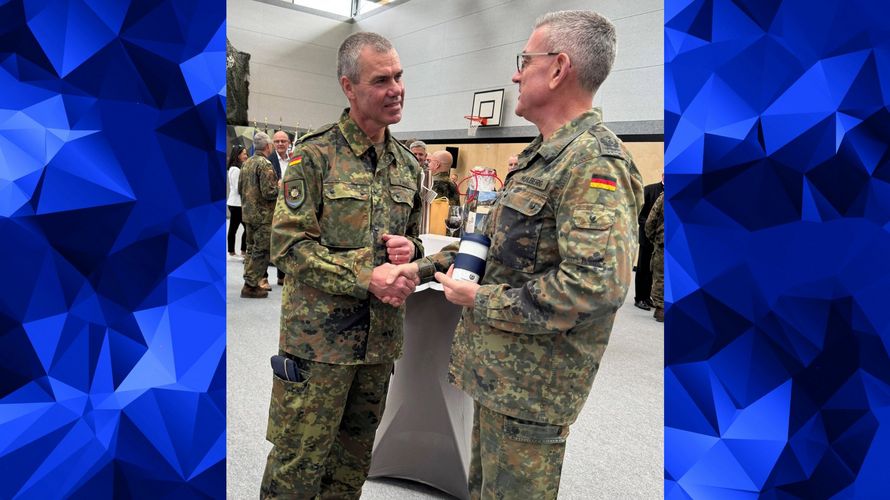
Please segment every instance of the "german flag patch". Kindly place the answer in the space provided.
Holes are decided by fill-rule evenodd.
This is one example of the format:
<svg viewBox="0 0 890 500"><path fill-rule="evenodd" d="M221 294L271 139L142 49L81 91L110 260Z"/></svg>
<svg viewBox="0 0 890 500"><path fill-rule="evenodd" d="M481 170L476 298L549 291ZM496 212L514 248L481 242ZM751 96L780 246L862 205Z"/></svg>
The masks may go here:
<svg viewBox="0 0 890 500"><path fill-rule="evenodd" d="M302 155L294 157L288 164L288 167L295 166L299 165L300 164L302 160Z"/></svg>
<svg viewBox="0 0 890 500"><path fill-rule="evenodd" d="M605 189L603 190L614 191L617 189L616 179L613 177L598 175L594 175L591 179L589 184L590 188Z"/></svg>

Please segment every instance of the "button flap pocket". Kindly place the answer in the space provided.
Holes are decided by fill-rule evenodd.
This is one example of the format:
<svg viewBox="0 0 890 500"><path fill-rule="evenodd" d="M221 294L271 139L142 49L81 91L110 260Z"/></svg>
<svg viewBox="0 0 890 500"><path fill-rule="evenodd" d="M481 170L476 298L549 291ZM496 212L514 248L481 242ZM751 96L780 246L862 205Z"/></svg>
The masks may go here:
<svg viewBox="0 0 890 500"><path fill-rule="evenodd" d="M326 183L324 186L324 194L327 199L341 199L348 198L362 200L367 200L369 197L367 186L346 183L338 182L333 183Z"/></svg>
<svg viewBox="0 0 890 500"><path fill-rule="evenodd" d="M572 213L572 217L573 225L577 228L597 230L604 230L610 228L614 222L614 218L613 214L598 206L594 205L582 205L575 208Z"/></svg>
<svg viewBox="0 0 890 500"><path fill-rule="evenodd" d="M532 216L538 213L543 208L546 203L546 196L523 189L521 190L506 192L502 200L503 205L527 216Z"/></svg>
<svg viewBox="0 0 890 500"><path fill-rule="evenodd" d="M394 201L398 203L402 203L407 204L413 206L413 202L415 191L405 187L392 185L390 189L391 196Z"/></svg>

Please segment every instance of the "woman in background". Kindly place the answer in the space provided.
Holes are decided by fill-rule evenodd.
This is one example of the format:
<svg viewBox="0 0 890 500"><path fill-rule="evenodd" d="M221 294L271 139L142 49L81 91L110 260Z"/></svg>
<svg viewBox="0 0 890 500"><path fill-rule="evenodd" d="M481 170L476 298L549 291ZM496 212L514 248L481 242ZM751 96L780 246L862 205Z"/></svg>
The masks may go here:
<svg viewBox="0 0 890 500"><path fill-rule="evenodd" d="M227 200L227 204L230 214L230 223L227 235L227 243L228 255L231 257L237 257L234 250L237 230L239 225L243 226L242 217L241 197L238 191L238 184L241 165L248 157L247 150L240 144L237 143L233 145L228 164L228 183L229 187ZM246 229L242 235L240 249L240 254L243 258L246 248Z"/></svg>

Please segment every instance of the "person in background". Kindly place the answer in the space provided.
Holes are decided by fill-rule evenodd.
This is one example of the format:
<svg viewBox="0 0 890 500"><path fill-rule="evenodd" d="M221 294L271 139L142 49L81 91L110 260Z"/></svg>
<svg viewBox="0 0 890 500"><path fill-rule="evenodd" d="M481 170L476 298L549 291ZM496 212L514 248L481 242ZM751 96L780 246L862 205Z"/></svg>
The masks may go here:
<svg viewBox="0 0 890 500"><path fill-rule="evenodd" d="M358 499L369 469L373 442L384 408L394 362L402 352L404 310L401 306L416 286L411 279L384 283L391 268L424 255L419 233L422 204L418 190L421 170L414 156L390 134L389 126L401 121L404 95L403 72L397 52L388 40L374 33L360 32L349 36L338 50L338 79L349 104L337 123L326 125L299 139L283 180L282 195L278 198L272 228L272 260L288 274L282 298L279 355L295 366L295 380L274 375L266 438L272 443L260 491L263 498L319 498Z"/></svg>
<svg viewBox="0 0 890 500"><path fill-rule="evenodd" d="M639 308L648 311L654 306L651 298L653 278L651 263L654 249L652 242L648 238L644 237L646 222L656 200L663 193L664 174L659 182L644 186L644 203L638 219L639 224L640 240L639 253L635 276L635 290L634 305Z"/></svg>
<svg viewBox="0 0 890 500"><path fill-rule="evenodd" d="M274 151L268 155L268 158L272 164L276 175L276 179L281 179L282 173L289 160L288 150L291 141L287 133L282 130L279 130L274 133L272 138L274 147Z"/></svg>
<svg viewBox="0 0 890 500"><path fill-rule="evenodd" d="M617 48L614 25L596 12L564 11L542 15L520 54L512 81L520 86L515 113L533 123L541 133L524 151L487 218L482 232L491 240L481 283L451 279L457 244L452 244L439 253L394 269L389 279L405 277L441 281L448 301L465 307L452 344L449 380L475 400L469 479L470 497L557 499L567 435L588 397L617 314L629 290L638 244L637 216L642 204L642 178L629 153L617 136L604 125L601 110L593 107L593 97L611 70Z"/></svg>
<svg viewBox="0 0 890 500"><path fill-rule="evenodd" d="M275 151L268 155L268 158L272 164L276 175L276 180L280 181L282 177L282 173L288 164L289 160L289 156L288 149L291 143L290 138L284 130L278 130L273 135L273 143ZM277 283L280 287L284 284L285 275L281 269L277 269Z"/></svg>
<svg viewBox="0 0 890 500"><path fill-rule="evenodd" d="M645 224L645 235L650 241L653 247L650 264L652 272L651 300L655 310L653 316L657 322L665 322L664 311L664 195L663 191L657 198Z"/></svg>
<svg viewBox="0 0 890 500"><path fill-rule="evenodd" d="M230 215L229 227L227 233L227 245L228 255L233 258L236 257L235 250L235 243L237 231L239 226L244 226L242 219L241 197L238 191L238 183L241 166L248 157L247 150L239 143L235 143L232 148L228 164L228 188L227 205ZM246 228L241 238L240 253L242 257L246 249Z"/></svg>
<svg viewBox="0 0 890 500"><path fill-rule="evenodd" d="M257 132L254 137L255 154L244 163L239 178L239 190L242 200L243 219L250 235L248 250L249 255L244 267L244 285L241 291L241 298L266 298L268 294L268 280L264 277L268 270L270 255L270 235L272 216L278 191L277 182L271 162L266 158L272 151L272 143L268 135L262 132Z"/></svg>
<svg viewBox="0 0 890 500"><path fill-rule="evenodd" d="M511 172L517 168L518 164L518 156L516 155L511 155L508 159L508 173Z"/></svg>
<svg viewBox="0 0 890 500"><path fill-rule="evenodd" d="M428 168L430 173L433 174L433 184L432 188L436 193L438 197L445 197L449 202L449 206L460 206L460 198L458 192L457 187L450 177L450 171L453 161L451 153L445 150L433 152L428 158Z"/></svg>
<svg viewBox="0 0 890 500"><path fill-rule="evenodd" d="M411 152L416 158L422 168L426 167L428 162L427 145L422 141L416 140L410 144L409 148Z"/></svg>

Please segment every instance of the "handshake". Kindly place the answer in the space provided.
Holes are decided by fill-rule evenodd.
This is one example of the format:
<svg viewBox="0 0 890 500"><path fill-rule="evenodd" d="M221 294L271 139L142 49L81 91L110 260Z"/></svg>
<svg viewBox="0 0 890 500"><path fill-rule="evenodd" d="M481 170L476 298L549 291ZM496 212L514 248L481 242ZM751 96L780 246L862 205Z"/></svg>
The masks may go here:
<svg viewBox="0 0 890 500"><path fill-rule="evenodd" d="M381 301L394 307L400 307L420 282L418 265L411 262L415 249L413 243L403 236L384 235L383 239L387 247L388 262L374 268L368 290ZM452 275L454 266L452 264L447 273L436 272L434 277L442 285L446 299L453 304L470 307L474 305L476 294L481 286L474 282L453 279Z"/></svg>
<svg viewBox="0 0 890 500"><path fill-rule="evenodd" d="M382 237L387 249L388 262L378 266L373 269L369 286L369 291L381 301L394 307L398 307L402 305L410 294L414 291L419 282L416 272L411 277L409 273L400 273L395 270L409 263L413 258L415 251L415 245L404 236L388 235Z"/></svg>

